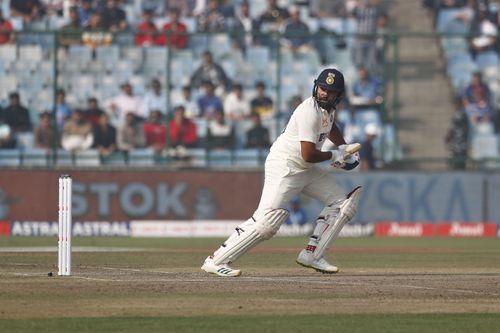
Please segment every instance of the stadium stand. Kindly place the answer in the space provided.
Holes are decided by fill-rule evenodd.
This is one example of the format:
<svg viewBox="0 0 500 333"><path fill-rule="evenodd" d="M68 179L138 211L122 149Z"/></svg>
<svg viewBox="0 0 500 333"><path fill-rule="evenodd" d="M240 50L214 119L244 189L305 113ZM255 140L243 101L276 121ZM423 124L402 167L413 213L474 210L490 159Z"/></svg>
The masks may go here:
<svg viewBox="0 0 500 333"><path fill-rule="evenodd" d="M167 107L169 117L176 101L200 62L202 53L208 50L222 67L231 81L241 83L246 97L250 101L255 95L254 85L260 81L266 82L266 93L273 101L273 112L262 120L263 125L268 127L272 141L281 132L291 112L290 102L296 95L307 97L319 68L329 66L341 67L349 83L355 82L357 70L351 55L357 23L351 14L360 8L347 8L352 13L344 17L330 12L324 19L316 15L307 3L297 3L301 21L307 24L314 46L298 52L282 47L279 39L265 33L274 27L263 23L262 13L266 10L267 2L260 0L250 2L250 17L258 29L245 33L251 43L244 49L235 46L235 36L230 32L210 34L200 30L195 8L189 8L189 1L180 10L182 23L186 25L188 34L188 47L184 49L155 45L134 46L134 35L141 20L141 6L135 1L115 2L125 15L126 28L98 20L106 18L108 9L100 8L97 1L92 2L93 13L79 31L70 31L82 42L64 46L58 44L58 34L69 21L69 6L63 6L58 10L48 9L31 22L22 22L10 7L4 5L4 16L13 22L16 38L16 42L0 45L0 101L6 101L9 93L17 91L29 111L34 124L38 124L38 113L53 112L55 89L63 89L66 93L66 102L75 110L83 110L89 98L96 98L101 106L120 93L120 86L127 81L133 88L134 94L142 98L148 90L151 79L158 79L168 94ZM169 162L168 144L159 159L148 149L129 150L127 158L118 157L105 159L93 150L68 152L58 148L61 143L53 142L55 157L42 158L33 143L17 135L17 146L11 151L6 151L12 165L35 166L66 164L81 166L118 165L153 165L159 161ZM205 148L204 140L207 134L207 121L193 114L199 138L199 148L193 151L193 165L208 166L225 159L232 165L259 166L249 159L256 157L256 151L242 149L248 125L232 124L238 131L236 150L222 153L202 152ZM378 151L382 152L395 145L395 129L383 121L379 104L361 112L355 105L349 105L340 119L353 140L363 140L363 126L372 122L383 130L384 135L378 142ZM243 0L219 8L229 27L240 18L235 14ZM167 6L155 14L153 21L159 32L169 20ZM329 58L324 59L319 41L328 42ZM279 33L289 21L277 21L273 34ZM295 1L278 1L285 8L295 5ZM386 153L380 159L390 164L392 157ZM482 62L487 68L494 60L486 57ZM196 101L201 92L194 88L192 99ZM219 97L223 100L229 91L223 91ZM105 109L112 120L113 110ZM257 155L262 160L262 150ZM107 32L105 26L112 26ZM352 93L352 85L347 90Z"/></svg>

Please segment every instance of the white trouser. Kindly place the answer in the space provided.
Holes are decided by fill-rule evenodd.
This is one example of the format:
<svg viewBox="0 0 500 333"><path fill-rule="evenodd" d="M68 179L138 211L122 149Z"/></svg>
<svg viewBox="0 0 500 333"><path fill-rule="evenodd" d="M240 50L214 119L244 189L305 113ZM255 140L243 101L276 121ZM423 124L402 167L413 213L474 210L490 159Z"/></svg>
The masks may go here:
<svg viewBox="0 0 500 333"><path fill-rule="evenodd" d="M265 164L265 174L264 185L259 205L257 209L254 213L254 218L258 218L271 209L284 208L288 207L290 200L301 193L316 199L326 205L329 205L338 200L343 200L345 197L345 191L336 183L335 178L331 175L327 169L323 169L315 165L308 169L302 169L295 165L293 161L275 157L271 153L268 157Z"/></svg>
<svg viewBox="0 0 500 333"><path fill-rule="evenodd" d="M289 214L285 209L292 198L301 193L305 194L321 201L326 205L330 205L335 202L343 200L345 195L342 189L337 185L333 176L329 175L328 171L315 166L308 169L301 169L290 160L282 159L269 155L265 164L265 174L264 187L259 205L252 218L239 225L233 233L211 257L216 265L227 264L236 260L247 251L262 241L271 238L278 230Z"/></svg>

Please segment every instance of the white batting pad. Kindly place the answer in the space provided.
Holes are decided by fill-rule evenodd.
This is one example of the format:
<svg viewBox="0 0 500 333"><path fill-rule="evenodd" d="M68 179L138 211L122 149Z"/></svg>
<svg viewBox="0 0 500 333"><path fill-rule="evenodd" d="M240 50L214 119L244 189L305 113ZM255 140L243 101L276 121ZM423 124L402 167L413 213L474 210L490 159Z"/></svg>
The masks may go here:
<svg viewBox="0 0 500 333"><path fill-rule="evenodd" d="M360 195L362 191L362 187L359 186L349 193L344 201L338 206L329 206L325 208L318 219L316 227L312 237L316 237L318 243L315 249L311 249L313 253L314 259L321 259L335 238L336 239L345 224L353 218L357 211Z"/></svg>
<svg viewBox="0 0 500 333"><path fill-rule="evenodd" d="M283 209L273 209L265 214L263 217L256 220L251 219L238 226L234 232L213 255L213 262L217 265L233 262L246 252L262 241L272 238L277 232L284 221L288 218L289 214L287 210Z"/></svg>

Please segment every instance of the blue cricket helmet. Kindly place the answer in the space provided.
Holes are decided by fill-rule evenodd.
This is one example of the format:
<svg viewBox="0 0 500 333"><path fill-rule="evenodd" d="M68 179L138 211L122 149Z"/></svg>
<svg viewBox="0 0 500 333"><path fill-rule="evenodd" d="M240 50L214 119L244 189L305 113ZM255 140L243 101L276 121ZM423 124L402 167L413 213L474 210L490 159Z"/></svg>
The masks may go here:
<svg viewBox="0 0 500 333"><path fill-rule="evenodd" d="M341 72L336 69L332 68L327 68L322 71L314 82L313 95L317 101L320 106L326 109L336 108L336 107L343 97L345 90L344 76ZM317 85L324 89L328 91L336 91L340 93L334 101L327 103L323 101L319 101L316 97L317 93Z"/></svg>
<svg viewBox="0 0 500 333"><path fill-rule="evenodd" d="M336 69L326 69L321 72L318 77L314 82L317 85L322 87L323 89L331 91L339 91L343 93L345 88L344 83L344 77L342 73Z"/></svg>

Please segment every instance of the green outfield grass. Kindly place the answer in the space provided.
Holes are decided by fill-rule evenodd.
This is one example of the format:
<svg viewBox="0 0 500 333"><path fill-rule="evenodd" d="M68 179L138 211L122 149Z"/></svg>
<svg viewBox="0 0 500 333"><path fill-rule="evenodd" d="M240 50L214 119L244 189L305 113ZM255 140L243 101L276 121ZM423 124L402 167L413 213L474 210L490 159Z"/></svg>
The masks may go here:
<svg viewBox="0 0 500 333"><path fill-rule="evenodd" d="M499 328L500 314L424 314L410 315L406 314L394 315L386 314L380 315L362 314L360 315L334 315L324 316L314 315L262 316L227 316L157 317L118 317L96 318L34 319L28 321L24 320L5 320L1 321L3 329L7 332L115 332L181 332L185 333L198 332L239 332L243 333L268 332L343 332L358 333L362 332L385 333L397 332L416 333L471 332L498 332Z"/></svg>
<svg viewBox="0 0 500 333"><path fill-rule="evenodd" d="M204 274L199 268L205 256L221 243L223 239L159 239L105 238L74 238L73 277L49 277L47 273L56 271L56 238L0 237L0 332L315 332L500 332L500 239L432 238L358 238L338 240L328 257L342 269L337 275L323 275L296 265L294 261L299 250L306 243L306 238L276 238L260 245L235 264L245 272L241 278L224 279Z"/></svg>

